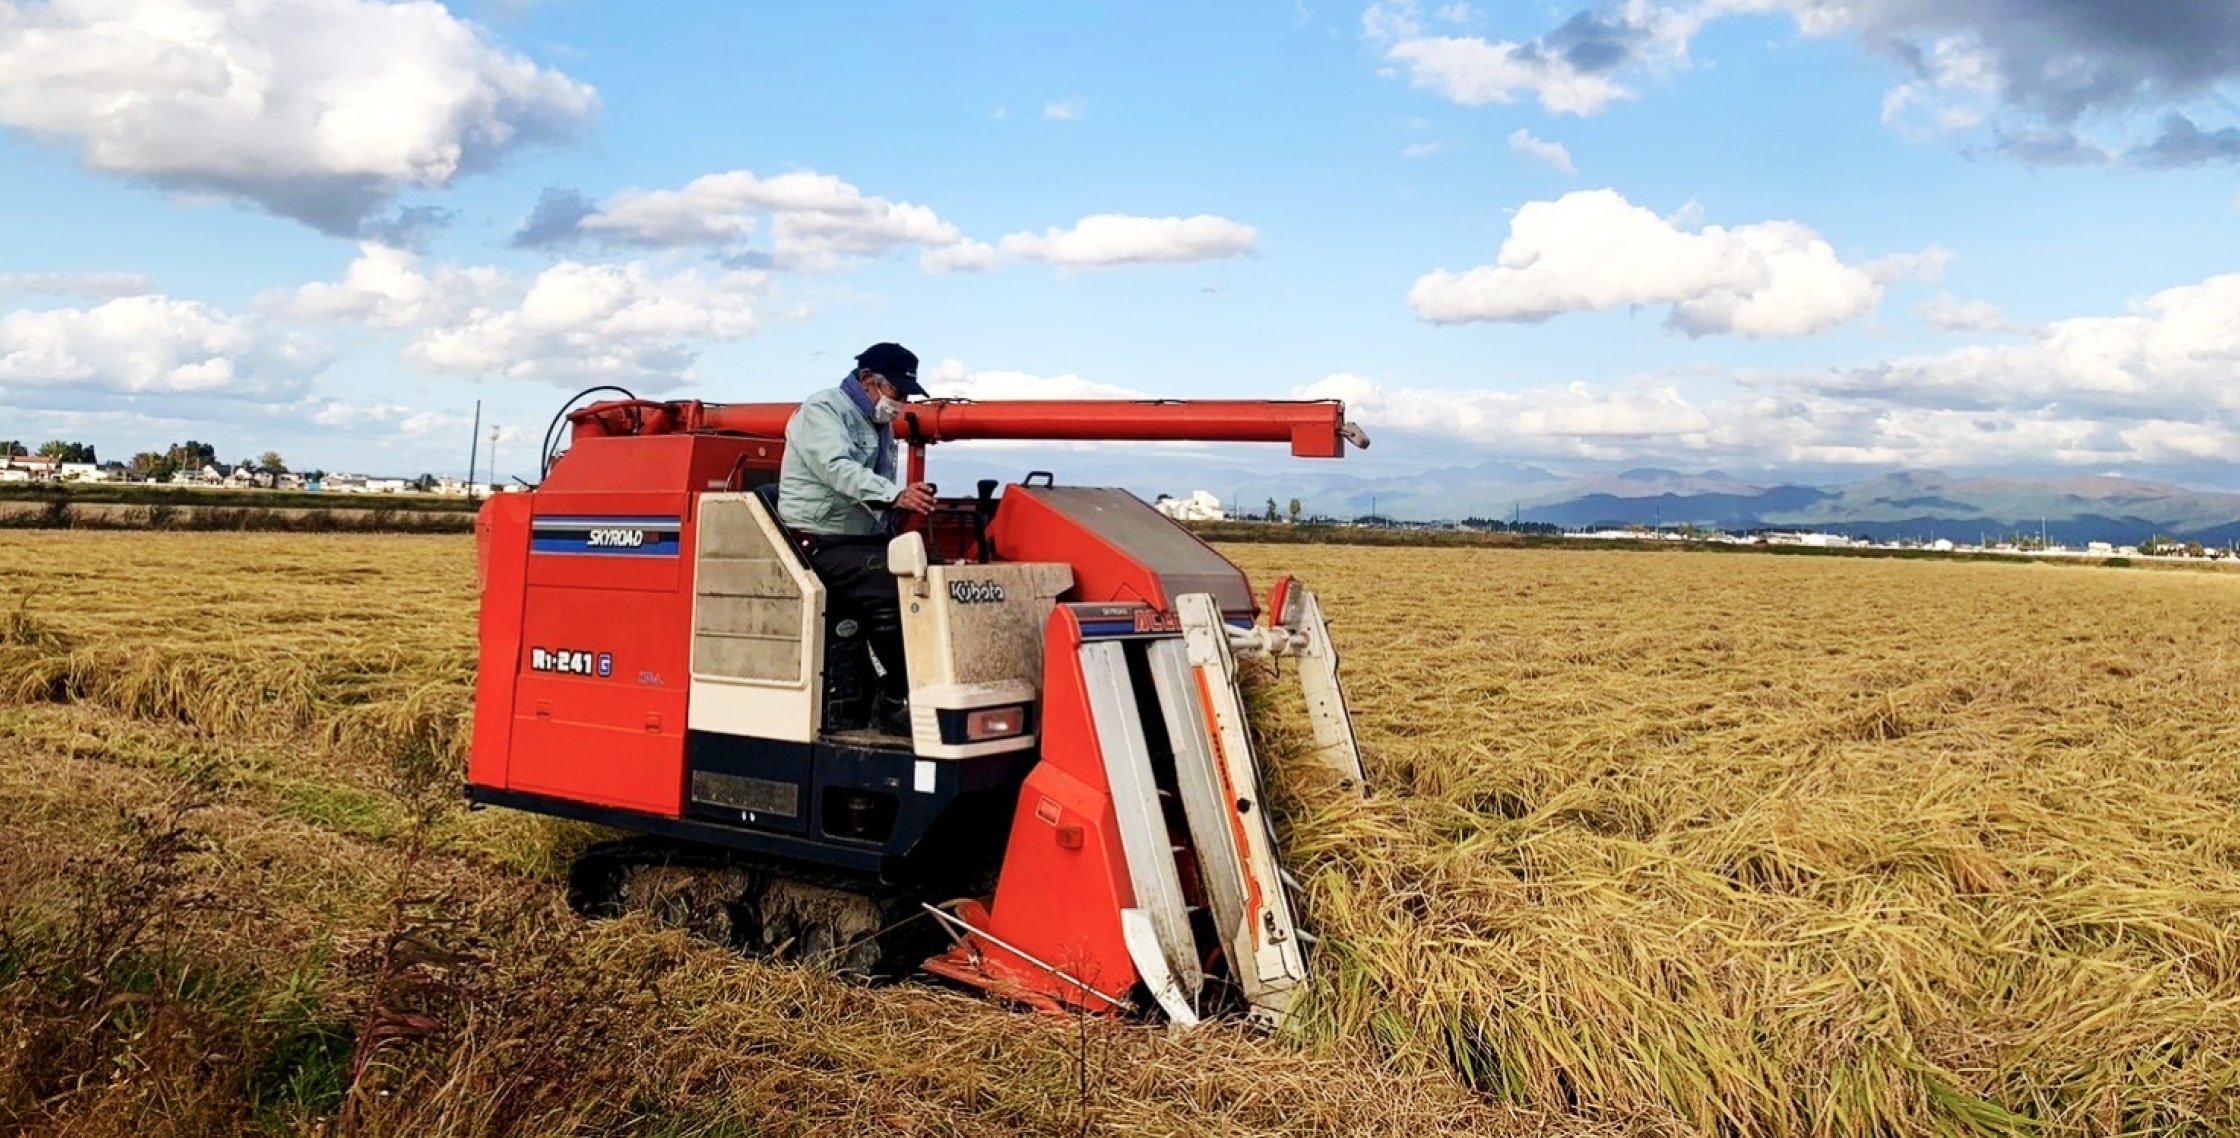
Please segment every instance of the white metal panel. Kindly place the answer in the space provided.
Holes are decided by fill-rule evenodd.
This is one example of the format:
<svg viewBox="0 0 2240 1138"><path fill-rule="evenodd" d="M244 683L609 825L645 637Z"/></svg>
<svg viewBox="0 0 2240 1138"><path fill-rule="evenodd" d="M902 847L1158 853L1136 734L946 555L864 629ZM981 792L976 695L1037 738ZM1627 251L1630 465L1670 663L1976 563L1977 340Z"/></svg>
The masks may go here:
<svg viewBox="0 0 2240 1138"><path fill-rule="evenodd" d="M695 680L691 684L687 720L691 730L805 743L814 741L814 727L818 721L816 705L817 692L804 689L775 688L735 682Z"/></svg>
<svg viewBox="0 0 2240 1138"><path fill-rule="evenodd" d="M821 713L825 587L803 564L758 495L752 493L707 493L700 496L695 552L695 627L700 626L703 597L698 574L713 565L744 562L781 567L800 595L799 668L792 680L759 680L703 673L696 647L688 697L687 721L689 729L798 742L813 742Z"/></svg>
<svg viewBox="0 0 2240 1138"><path fill-rule="evenodd" d="M1216 933L1229 959L1249 959L1256 949L1248 919L1248 872L1236 835L1238 820L1226 779L1219 762L1184 641L1154 640L1148 646L1150 668L1175 763L1177 782Z"/></svg>
<svg viewBox="0 0 2240 1138"><path fill-rule="evenodd" d="M1244 875L1245 925L1250 933L1251 951L1232 954L1231 967L1253 1007L1254 1017L1280 1024L1306 974L1303 952L1281 872L1274 832L1263 800L1258 763L1253 751L1225 623L1212 596L1186 593L1175 600L1208 731L1229 810L1236 816L1233 831L1241 841L1238 863Z"/></svg>
<svg viewBox="0 0 2240 1138"><path fill-rule="evenodd" d="M1304 644L1296 653L1302 689L1306 697L1318 761L1365 794L1369 785L1339 673L1339 657L1315 593L1301 589L1292 629L1303 636Z"/></svg>
<svg viewBox="0 0 2240 1138"><path fill-rule="evenodd" d="M1143 982L1173 1023L1185 1027L1195 1026L1200 1020L1193 1002L1194 992L1186 994L1178 978L1167 971L1163 939L1155 924L1142 909L1121 909L1123 938Z"/></svg>
<svg viewBox="0 0 2240 1138"><path fill-rule="evenodd" d="M1146 982L1164 976L1171 991L1156 994L1163 1006L1176 999L1194 1009L1203 981L1175 858L1174 846L1161 805L1121 643L1107 641L1081 645L1078 653L1132 887L1134 907L1152 932L1158 959L1145 959L1139 954L1142 938L1129 938L1130 952Z"/></svg>

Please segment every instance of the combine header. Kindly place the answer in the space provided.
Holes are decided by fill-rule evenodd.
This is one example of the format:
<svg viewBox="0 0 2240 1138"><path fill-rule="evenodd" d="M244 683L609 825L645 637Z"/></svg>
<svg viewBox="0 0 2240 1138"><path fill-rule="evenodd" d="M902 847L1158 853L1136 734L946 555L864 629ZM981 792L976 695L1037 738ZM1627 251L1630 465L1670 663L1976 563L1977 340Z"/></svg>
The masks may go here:
<svg viewBox="0 0 2240 1138"><path fill-rule="evenodd" d="M1231 1008L1279 1024L1307 976L1309 935L1297 925L1236 675L1239 657L1292 657L1310 708L1316 765L1341 792L1366 789L1329 632L1314 594L1285 577L1260 604L1241 571L1179 525L1124 490L1060 485L1048 473L949 499L889 546L911 687L909 734L821 731L827 645L854 632L773 510L789 404L720 405L623 399L571 413L572 443L533 492L494 497L479 519L483 611L469 794L474 802L605 824L640 835L589 849L571 873L571 899L588 914L641 908L739 947L875 975L923 970L1038 1007L1120 1011L1147 999L1179 1023ZM913 482L922 481L927 445L964 439L1286 442L1295 456L1333 457L1368 442L1333 402L936 402L911 405L894 426Z"/></svg>

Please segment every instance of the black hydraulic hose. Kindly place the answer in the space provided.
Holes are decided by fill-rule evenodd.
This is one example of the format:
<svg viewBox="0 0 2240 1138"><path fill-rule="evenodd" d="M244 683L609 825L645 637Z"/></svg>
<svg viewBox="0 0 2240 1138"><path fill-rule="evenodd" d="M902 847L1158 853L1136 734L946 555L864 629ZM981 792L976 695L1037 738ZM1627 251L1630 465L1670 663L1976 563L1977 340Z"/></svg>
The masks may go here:
<svg viewBox="0 0 2240 1138"><path fill-rule="evenodd" d="M614 385L597 385L578 392L564 402L547 427L540 449L540 481L548 475L551 465L556 459L554 449L559 440L559 427L574 406L585 397L603 392L612 392L621 395L624 399L635 400L636 396L630 390Z"/></svg>

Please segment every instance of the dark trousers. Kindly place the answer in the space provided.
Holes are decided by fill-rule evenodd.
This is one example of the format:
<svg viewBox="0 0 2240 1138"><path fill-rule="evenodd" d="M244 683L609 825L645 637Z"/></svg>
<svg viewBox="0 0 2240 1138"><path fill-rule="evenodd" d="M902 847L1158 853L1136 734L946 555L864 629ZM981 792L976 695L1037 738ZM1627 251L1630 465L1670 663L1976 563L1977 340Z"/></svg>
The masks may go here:
<svg viewBox="0 0 2240 1138"><path fill-rule="evenodd" d="M891 700L906 700L908 692L901 627L898 581L887 569L888 536L814 538L807 555L810 566L827 588L827 612L857 621L884 673L881 689Z"/></svg>

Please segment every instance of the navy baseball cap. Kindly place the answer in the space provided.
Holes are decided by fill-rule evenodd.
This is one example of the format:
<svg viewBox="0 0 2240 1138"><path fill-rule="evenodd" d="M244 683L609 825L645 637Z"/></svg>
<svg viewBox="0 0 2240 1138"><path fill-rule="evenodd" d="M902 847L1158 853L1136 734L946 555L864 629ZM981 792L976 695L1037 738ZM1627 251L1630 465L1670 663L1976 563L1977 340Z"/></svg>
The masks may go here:
<svg viewBox="0 0 2240 1138"><path fill-rule="evenodd" d="M918 356L896 343L882 342L873 345L855 358L858 366L884 377L904 395L923 398L927 393L917 380Z"/></svg>

